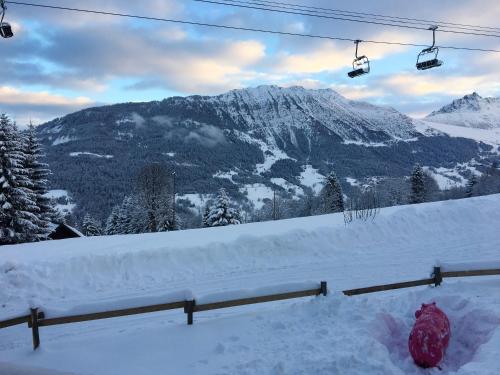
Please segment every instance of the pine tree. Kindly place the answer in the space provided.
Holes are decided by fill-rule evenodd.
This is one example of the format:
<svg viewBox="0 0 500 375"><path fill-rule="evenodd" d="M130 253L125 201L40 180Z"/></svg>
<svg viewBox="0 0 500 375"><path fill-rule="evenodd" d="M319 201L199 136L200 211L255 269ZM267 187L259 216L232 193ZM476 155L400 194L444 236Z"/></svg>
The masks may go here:
<svg viewBox="0 0 500 375"><path fill-rule="evenodd" d="M18 132L16 127L6 115L2 114L0 117L0 244L10 244L37 240L40 229L38 225L37 208L36 203L33 198L32 185L29 179L28 173L24 167L25 160L25 156L23 152L23 141Z"/></svg>
<svg viewBox="0 0 500 375"><path fill-rule="evenodd" d="M335 213L344 211L344 201L342 189L339 181L334 171L333 171L327 176L324 188L323 188L321 193L323 204L323 213Z"/></svg>
<svg viewBox="0 0 500 375"><path fill-rule="evenodd" d="M425 184L425 177L424 172L422 168L418 163L414 167L410 180L411 182L410 203L415 204L421 203L425 202L426 193Z"/></svg>
<svg viewBox="0 0 500 375"><path fill-rule="evenodd" d="M102 231L98 222L88 214L86 214L83 221L82 228L83 234L86 236L98 236L102 235Z"/></svg>
<svg viewBox="0 0 500 375"><path fill-rule="evenodd" d="M210 207L208 203L205 206L203 215L202 216L202 227L208 227L208 220L210 213Z"/></svg>
<svg viewBox="0 0 500 375"><path fill-rule="evenodd" d="M25 161L24 166L28 174L28 177L32 184L31 188L37 209L34 213L38 218L38 225L40 228L39 234L40 239L46 239L50 232L49 225L53 220L60 221L60 215L55 209L50 199L46 195L48 191L47 187L50 171L47 164L41 162L40 159L43 157L40 145L37 139L34 126L31 123L24 139L24 145Z"/></svg>
<svg viewBox="0 0 500 375"><path fill-rule="evenodd" d="M107 220L106 219L105 234L110 235L112 235L119 234L118 227L118 212L119 208L120 207L116 206L112 209L112 211ZM89 217L88 219L87 216L84 218L84 227L85 225L85 218L89 221Z"/></svg>
<svg viewBox="0 0 500 375"><path fill-rule="evenodd" d="M475 187L477 184L478 183L477 178L475 174L472 174L471 178L468 180L465 193L466 197L468 197L468 198L473 196Z"/></svg>
<svg viewBox="0 0 500 375"><path fill-rule="evenodd" d="M240 224L239 216L239 212L230 206L229 198L224 188L220 189L214 205L210 209L208 217L206 221L208 227L224 226Z"/></svg>

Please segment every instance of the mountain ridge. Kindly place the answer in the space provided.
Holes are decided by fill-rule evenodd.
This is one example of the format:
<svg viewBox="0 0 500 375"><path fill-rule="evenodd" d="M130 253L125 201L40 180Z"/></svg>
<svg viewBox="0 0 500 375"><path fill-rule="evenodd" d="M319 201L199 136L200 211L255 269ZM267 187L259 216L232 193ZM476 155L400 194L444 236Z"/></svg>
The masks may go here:
<svg viewBox="0 0 500 375"><path fill-rule="evenodd" d="M491 129L500 127L500 98L488 97L484 98L474 91L473 93L452 101L453 102L426 116L425 120L446 124L460 126L483 129Z"/></svg>
<svg viewBox="0 0 500 375"><path fill-rule="evenodd" d="M443 134L424 135L417 131L412 119L391 108L347 99L331 89L310 90L299 87L258 86L254 88L233 90L216 96L171 97L160 101L117 104L86 109L51 121L38 127L37 131L53 171L52 188L70 191L80 209L103 218L109 214L110 209L134 189L134 179L141 167L150 162L161 162L176 170L180 195L211 194L224 186L236 200L255 205L275 189L286 195L296 196L316 188L318 182L333 169L341 179L346 193L358 188L354 181L380 176L385 178L406 176L416 161L435 168L467 162L477 156L479 148L475 141L449 137Z"/></svg>

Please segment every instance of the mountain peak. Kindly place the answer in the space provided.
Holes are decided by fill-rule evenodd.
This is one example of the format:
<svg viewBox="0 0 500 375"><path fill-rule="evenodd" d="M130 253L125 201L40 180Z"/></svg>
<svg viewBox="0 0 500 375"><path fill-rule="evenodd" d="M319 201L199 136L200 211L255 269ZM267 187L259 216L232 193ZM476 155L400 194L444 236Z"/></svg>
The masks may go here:
<svg viewBox="0 0 500 375"><path fill-rule="evenodd" d="M485 98L481 96L476 92L474 92L454 101L453 102L432 113L425 118L430 121L461 126L486 129L491 128L500 127L500 98Z"/></svg>

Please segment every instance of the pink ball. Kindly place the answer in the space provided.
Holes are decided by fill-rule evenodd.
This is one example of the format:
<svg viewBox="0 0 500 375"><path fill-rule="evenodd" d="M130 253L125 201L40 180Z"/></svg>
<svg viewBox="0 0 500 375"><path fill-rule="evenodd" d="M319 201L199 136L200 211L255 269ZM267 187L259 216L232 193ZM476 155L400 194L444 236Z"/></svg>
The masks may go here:
<svg viewBox="0 0 500 375"><path fill-rule="evenodd" d="M415 315L417 319L410 334L408 343L410 353L416 364L424 368L436 367L443 358L449 343L451 333L449 320L443 311L438 308L434 302L430 304L422 304L421 309L416 311Z"/></svg>

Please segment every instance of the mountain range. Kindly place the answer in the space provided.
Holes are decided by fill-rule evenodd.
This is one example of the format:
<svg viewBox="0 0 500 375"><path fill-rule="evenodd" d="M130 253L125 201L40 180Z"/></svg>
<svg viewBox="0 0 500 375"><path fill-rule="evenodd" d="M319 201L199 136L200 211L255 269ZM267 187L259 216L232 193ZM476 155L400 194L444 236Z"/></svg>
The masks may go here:
<svg viewBox="0 0 500 375"><path fill-rule="evenodd" d="M224 186L234 198L243 204L261 206L263 198L270 197L275 189L286 195L295 196L320 189L323 177L334 169L340 178L347 194L367 180L406 176L417 161L434 170L442 168L454 170L460 165L492 156L492 146L469 139L449 136L441 132L425 134L418 131L413 120L392 108L372 105L364 102L349 100L330 89L312 90L296 87L259 86L255 88L233 90L218 96L174 97L146 103L126 103L87 109L56 119L38 127L38 134L53 172L51 187L68 191L77 206L77 213L89 212L102 219L109 214L111 207L133 191L135 177L142 166L154 162L167 163L176 173L178 190L181 197L195 205L200 205L206 195L212 194ZM427 120L453 123L462 115L467 119L461 126L488 127L498 126L494 118L488 123L484 117L477 123L473 123L468 111L478 106L477 114L494 112L493 107L498 105L498 99L482 99L475 93L430 114Z"/></svg>

